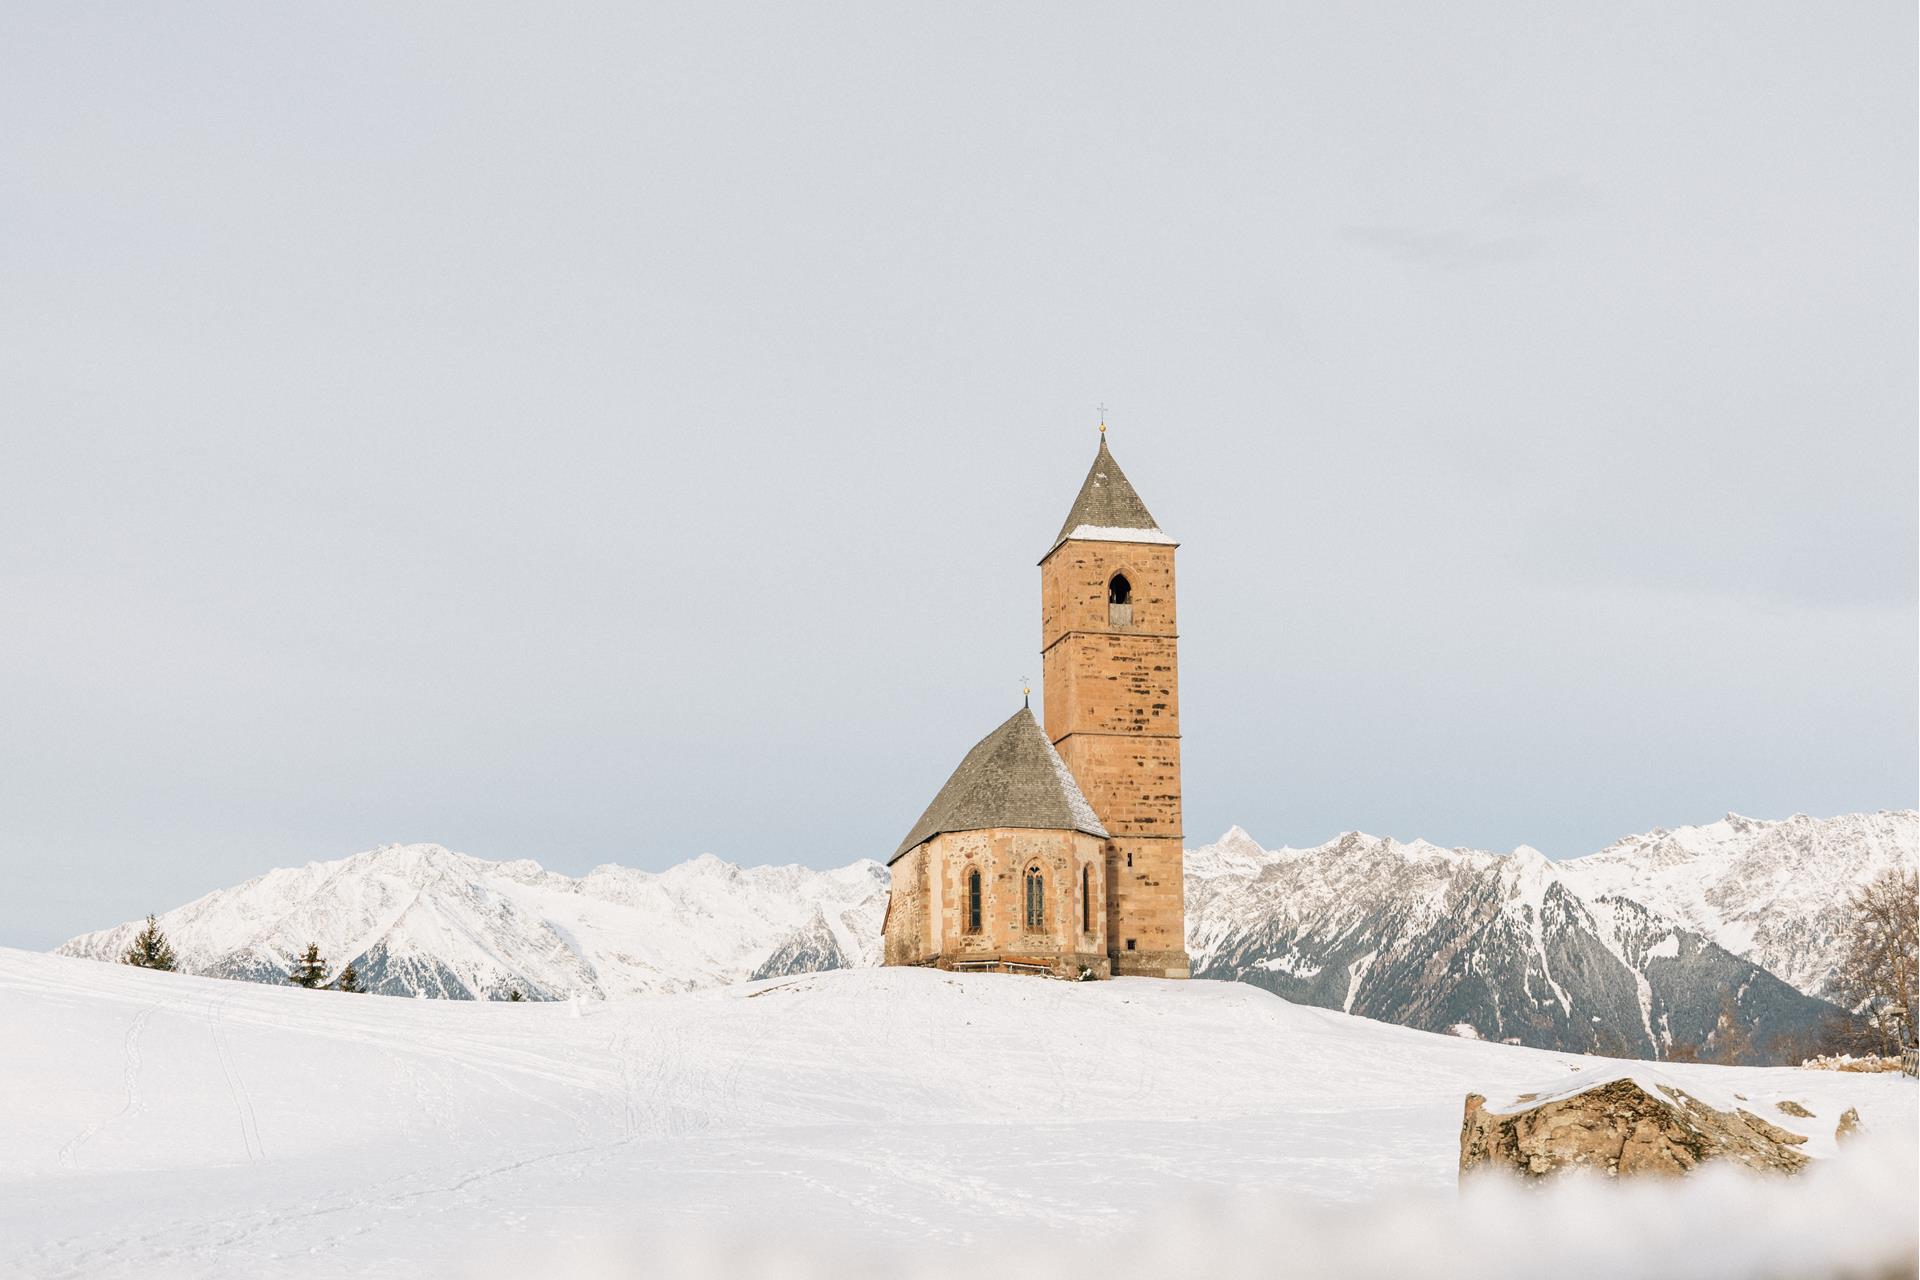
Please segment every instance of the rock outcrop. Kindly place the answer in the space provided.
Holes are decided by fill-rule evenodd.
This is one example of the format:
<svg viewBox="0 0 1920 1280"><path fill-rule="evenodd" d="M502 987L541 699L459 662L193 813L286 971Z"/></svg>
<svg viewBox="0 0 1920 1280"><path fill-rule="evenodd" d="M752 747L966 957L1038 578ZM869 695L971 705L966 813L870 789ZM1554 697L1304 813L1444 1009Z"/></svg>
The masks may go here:
<svg viewBox="0 0 1920 1280"><path fill-rule="evenodd" d="M1711 1161L1728 1161L1760 1172L1795 1173L1807 1166L1806 1136L1769 1121L1738 1104L1716 1108L1652 1072L1602 1069L1582 1073L1550 1092L1526 1093L1491 1107L1481 1094L1467 1095L1460 1144L1461 1177L1484 1170L1501 1170L1529 1177L1545 1177L1571 1169L1584 1169L1610 1177L1646 1174L1679 1175Z"/></svg>

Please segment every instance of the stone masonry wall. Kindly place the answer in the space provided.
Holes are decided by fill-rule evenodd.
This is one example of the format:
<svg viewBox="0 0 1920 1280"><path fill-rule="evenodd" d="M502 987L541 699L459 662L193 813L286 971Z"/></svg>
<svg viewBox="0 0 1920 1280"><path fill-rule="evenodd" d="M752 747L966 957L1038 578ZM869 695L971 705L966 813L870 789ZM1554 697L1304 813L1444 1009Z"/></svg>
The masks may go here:
<svg viewBox="0 0 1920 1280"><path fill-rule="evenodd" d="M1190 969L1185 950L1176 612L1174 602L1174 547L1162 545L1069 540L1042 561L1043 662L1046 731L1111 836L1105 851L1108 885L1107 947L1116 972L1186 977ZM1131 590L1131 619L1116 625L1108 606L1108 584L1115 572L1126 574Z"/></svg>
<svg viewBox="0 0 1920 1280"><path fill-rule="evenodd" d="M1086 968L1103 978L1111 971L1106 940L1108 878L1103 842L1082 832L1008 828L940 834L894 863L884 959L887 964L933 964L943 968L966 962L1007 962L1044 965L1069 978ZM1037 864L1043 872L1045 927L1037 931L1025 928L1025 872ZM976 868L982 873L982 921L978 932L967 931L967 873ZM1083 917L1080 894L1083 882L1090 892L1089 908Z"/></svg>
<svg viewBox="0 0 1920 1280"><path fill-rule="evenodd" d="M923 963L932 952L926 889L929 848L923 844L904 855L891 865L889 899L883 927L883 963L890 965L911 965Z"/></svg>

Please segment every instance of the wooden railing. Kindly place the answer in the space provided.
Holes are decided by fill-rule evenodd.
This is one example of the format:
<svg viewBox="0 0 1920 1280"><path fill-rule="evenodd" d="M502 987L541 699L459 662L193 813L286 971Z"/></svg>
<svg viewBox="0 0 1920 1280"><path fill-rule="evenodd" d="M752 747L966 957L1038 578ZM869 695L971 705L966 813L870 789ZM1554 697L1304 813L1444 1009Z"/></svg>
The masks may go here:
<svg viewBox="0 0 1920 1280"><path fill-rule="evenodd" d="M1046 964L994 959L958 961L953 962L952 970L964 972L1003 972L1028 974L1040 976L1054 976L1054 969Z"/></svg>

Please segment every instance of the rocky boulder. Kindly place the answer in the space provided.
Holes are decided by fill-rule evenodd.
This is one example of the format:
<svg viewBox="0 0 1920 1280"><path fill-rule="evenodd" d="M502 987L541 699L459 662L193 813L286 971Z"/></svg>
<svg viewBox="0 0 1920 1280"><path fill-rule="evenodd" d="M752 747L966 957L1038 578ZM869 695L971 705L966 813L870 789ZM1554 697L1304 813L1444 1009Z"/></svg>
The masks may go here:
<svg viewBox="0 0 1920 1280"><path fill-rule="evenodd" d="M1807 1166L1806 1135L1762 1117L1736 1097L1716 1106L1645 1068L1600 1068L1579 1073L1547 1090L1521 1094L1492 1103L1480 1094L1468 1094L1460 1139L1461 1178L1485 1170L1501 1170L1529 1177L1543 1177L1571 1169L1584 1169L1610 1177L1645 1174L1678 1175L1711 1161L1725 1161L1764 1172L1795 1173ZM1790 1124L1804 1107L1783 1108L1776 1103L1765 1108Z"/></svg>

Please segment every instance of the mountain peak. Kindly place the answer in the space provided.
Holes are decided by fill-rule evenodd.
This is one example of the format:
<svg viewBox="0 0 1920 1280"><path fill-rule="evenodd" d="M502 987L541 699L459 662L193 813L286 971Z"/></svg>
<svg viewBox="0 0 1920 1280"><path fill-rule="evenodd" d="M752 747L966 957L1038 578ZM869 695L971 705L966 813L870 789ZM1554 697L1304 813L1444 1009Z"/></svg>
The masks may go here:
<svg viewBox="0 0 1920 1280"><path fill-rule="evenodd" d="M1267 852L1247 831L1238 825L1233 825L1213 843L1218 847L1229 849L1239 853L1258 854Z"/></svg>

